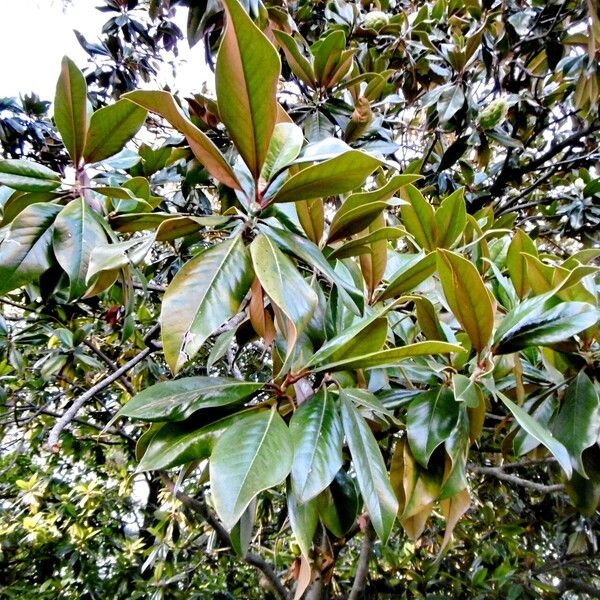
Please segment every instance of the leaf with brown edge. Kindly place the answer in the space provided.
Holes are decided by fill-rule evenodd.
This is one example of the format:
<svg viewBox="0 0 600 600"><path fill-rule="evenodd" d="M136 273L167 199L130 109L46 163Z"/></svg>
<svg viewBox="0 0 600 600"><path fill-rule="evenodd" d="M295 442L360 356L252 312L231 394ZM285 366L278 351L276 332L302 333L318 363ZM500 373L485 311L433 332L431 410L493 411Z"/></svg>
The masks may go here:
<svg viewBox="0 0 600 600"><path fill-rule="evenodd" d="M471 503L471 497L468 489L463 489L453 496L440 502L441 509L446 522L444 536L439 553L440 556L452 539L453 532L459 520L469 510Z"/></svg>
<svg viewBox="0 0 600 600"><path fill-rule="evenodd" d="M184 135L194 155L204 166L211 175L220 182L234 189L242 189L231 167L227 162L225 158L211 140L184 115L171 94L165 91L146 91L139 90L122 95L121 97L163 117L176 129Z"/></svg>
<svg viewBox="0 0 600 600"><path fill-rule="evenodd" d="M401 206L401 214L403 223L406 229L414 238L421 248L431 250L435 248L435 242L437 235L437 227L434 209L424 197L422 193L414 186L411 184L402 189L401 197L409 203Z"/></svg>
<svg viewBox="0 0 600 600"><path fill-rule="evenodd" d="M279 56L275 48L258 27L252 21L238 0L222 0L226 15L227 22L218 55L215 73L216 89L220 116L239 152L254 178L258 179L267 154L273 130L277 121L278 107L276 99L276 92L281 66Z"/></svg>
<svg viewBox="0 0 600 600"><path fill-rule="evenodd" d="M285 329L283 333L287 340L289 355L298 337L307 326L313 314L318 303L317 295L300 273L290 258L282 252L270 238L261 234L254 239L250 247L250 252L255 273L262 287L272 301L285 315L287 322L279 325Z"/></svg>
<svg viewBox="0 0 600 600"><path fill-rule="evenodd" d="M476 268L471 262L459 255L450 251L437 249L437 266L445 297L452 312L464 330L468 335L475 349L480 352L485 348L491 339L494 323L494 307L484 283Z"/></svg>

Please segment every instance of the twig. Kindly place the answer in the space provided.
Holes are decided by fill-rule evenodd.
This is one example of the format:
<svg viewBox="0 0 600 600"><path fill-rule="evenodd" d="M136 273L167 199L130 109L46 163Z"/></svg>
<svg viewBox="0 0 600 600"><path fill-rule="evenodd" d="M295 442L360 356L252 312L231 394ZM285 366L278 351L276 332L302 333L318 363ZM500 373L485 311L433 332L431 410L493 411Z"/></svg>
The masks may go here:
<svg viewBox="0 0 600 600"><path fill-rule="evenodd" d="M54 452L58 452L59 448L58 442L60 434L63 430L75 417L77 413L83 405L97 393L103 390L130 370L155 350L155 348L151 343L152 336L158 330L159 326L155 325L148 333L144 339L145 343L150 344L144 350L110 375L95 385L77 399L75 399L69 408L55 424L49 434L46 444L47 448Z"/></svg>
<svg viewBox="0 0 600 600"><path fill-rule="evenodd" d="M368 566L375 539L375 533L368 517L366 520L366 526L364 530L364 537L362 543L355 576L351 590L348 596L348 600L358 600L363 597L366 585L369 570Z"/></svg>
<svg viewBox="0 0 600 600"><path fill-rule="evenodd" d="M561 581L559 587L560 591L570 590L583 593L593 598L600 598L600 588L584 582L578 579L572 578L566 578Z"/></svg>
<svg viewBox="0 0 600 600"><path fill-rule="evenodd" d="M201 516L215 532L220 541L226 546L231 547L231 542L229 534L208 508L205 502L191 497L181 490L177 490L174 483L165 472L160 472L161 479L172 494L185 506ZM250 552L244 557L244 561L260 570L273 586L273 590L280 600L284 600L288 597L288 592L270 564L258 556Z"/></svg>
<svg viewBox="0 0 600 600"><path fill-rule="evenodd" d="M494 476L498 479L541 493L551 493L564 490L564 484L547 485L538 483L515 476L507 473L500 467L488 467L469 464L468 467L471 472Z"/></svg>
<svg viewBox="0 0 600 600"><path fill-rule="evenodd" d="M102 360L108 365L113 372L119 369L117 364L113 361L101 350L88 340L84 340L83 344L87 347ZM135 391L129 380L123 375L119 379L129 394L134 395Z"/></svg>

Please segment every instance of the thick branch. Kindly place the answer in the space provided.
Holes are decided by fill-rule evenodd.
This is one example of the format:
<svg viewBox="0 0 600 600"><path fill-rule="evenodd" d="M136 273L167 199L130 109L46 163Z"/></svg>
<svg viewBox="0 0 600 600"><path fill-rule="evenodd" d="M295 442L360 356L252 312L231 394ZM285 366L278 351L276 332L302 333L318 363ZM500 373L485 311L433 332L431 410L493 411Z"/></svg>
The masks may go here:
<svg viewBox="0 0 600 600"><path fill-rule="evenodd" d="M166 473L162 472L160 474L162 480L171 493L175 495L177 499L181 501L184 506L201 516L215 532L222 544L231 547L231 542L229 534L213 514L205 502L191 497L181 490L176 490L174 482L170 479ZM245 562L259 569L272 585L274 591L280 600L284 600L288 597L288 592L271 565L255 554L248 552L244 558Z"/></svg>
<svg viewBox="0 0 600 600"><path fill-rule="evenodd" d="M490 467L480 466L469 464L469 470L475 473L479 473L485 475L490 475L507 482L541 493L551 493L564 490L564 485L562 484L548 485L542 484L518 477L507 473L500 467Z"/></svg>
<svg viewBox="0 0 600 600"><path fill-rule="evenodd" d="M369 519L367 519L367 523L364 532L364 536L360 552L357 568L352 587L347 600L357 600L363 597L367 581L369 570L369 560L373 549L375 538L375 533Z"/></svg>

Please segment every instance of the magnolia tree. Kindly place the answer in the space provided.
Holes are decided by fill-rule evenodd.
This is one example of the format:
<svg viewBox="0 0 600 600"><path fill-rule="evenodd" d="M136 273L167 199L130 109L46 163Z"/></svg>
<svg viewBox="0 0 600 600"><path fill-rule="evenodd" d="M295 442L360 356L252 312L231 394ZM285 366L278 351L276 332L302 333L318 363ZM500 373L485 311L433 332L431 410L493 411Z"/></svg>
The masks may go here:
<svg viewBox="0 0 600 600"><path fill-rule="evenodd" d="M99 592L149 597L196 597L208 590L279 598L374 597L380 592L419 597L430 589L474 596L534 597L571 590L597 596L596 511L600 501L597 256L593 234L599 219L597 65L600 24L595 3L401 2L369 7L342 1L288 5L224 0L189 9L188 40L203 41L215 74L215 91L181 100L167 91L133 90L92 112L85 76L69 58L63 60L54 103L54 122L72 164L58 172L39 161L15 157L0 161L0 293L4 308L1 374L6 393L3 441L8 449L3 558L9 597L23 597L14 566L53 544L59 547L47 578L33 579L52 595L62 586L65 597L96 597ZM260 571L261 592L235 581L235 557ZM225 581L202 581L193 555L200 548L204 567L216 560ZM109 2L123 28L137 2ZM495 550L482 551L504 518L512 523ZM16 477L19 455L29 456L22 478ZM122 535L118 553L106 538ZM120 530L133 514L138 528ZM153 580L139 579L154 565ZM64 573L66 555L75 577Z"/></svg>

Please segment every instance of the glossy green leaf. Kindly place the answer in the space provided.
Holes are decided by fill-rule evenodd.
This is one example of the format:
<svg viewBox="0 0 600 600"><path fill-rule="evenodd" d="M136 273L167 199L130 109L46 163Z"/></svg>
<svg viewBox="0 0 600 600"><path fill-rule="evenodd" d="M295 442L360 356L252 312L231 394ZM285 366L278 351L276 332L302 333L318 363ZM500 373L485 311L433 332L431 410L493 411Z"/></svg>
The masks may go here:
<svg viewBox="0 0 600 600"><path fill-rule="evenodd" d="M37 203L29 206L20 213L11 224L5 237L0 246L0 295L10 291L35 280L50 267L53 261L52 248L52 230L55 219L62 207L53 204L43 203Z"/></svg>
<svg viewBox="0 0 600 600"><path fill-rule="evenodd" d="M114 244L108 244L104 243L92 249L91 255L89 259L86 281L89 283L94 276L103 271L109 271L122 268L131 265L137 265L142 261L155 242L155 235L137 237L121 242Z"/></svg>
<svg viewBox="0 0 600 600"><path fill-rule="evenodd" d="M243 559L247 554L252 540L252 535L256 519L256 498L248 506L238 521L232 529L230 533L230 539L231 545L235 553Z"/></svg>
<svg viewBox="0 0 600 600"><path fill-rule="evenodd" d="M120 409L118 415L146 421L180 421L185 419L194 412L201 409L218 407L240 402L253 394L263 387L262 383L241 381L236 379L212 376L196 376L158 383L147 388L139 393Z"/></svg>
<svg viewBox="0 0 600 600"><path fill-rule="evenodd" d="M419 179L420 175L410 174L395 175L382 187L374 191L355 193L349 196L335 214L330 226L329 241L340 239L361 231L368 227L382 212L387 206L386 202L400 189Z"/></svg>
<svg viewBox="0 0 600 600"><path fill-rule="evenodd" d="M212 497L217 513L227 529L231 529L239 519L246 508L255 496L261 491L282 483L291 470L293 455L293 447L288 429L283 420L274 409L243 417L224 432L215 445L210 461L210 478Z"/></svg>
<svg viewBox="0 0 600 600"><path fill-rule="evenodd" d="M199 427L195 424L188 421L164 424L150 439L138 466L138 471L148 471L169 469L195 461L209 458L219 436L225 427L229 426L233 421L233 417L227 417L204 427Z"/></svg>
<svg viewBox="0 0 600 600"><path fill-rule="evenodd" d="M328 280L336 285L343 300L353 313L358 315L362 314L364 303L364 298L361 290L357 289L353 284L341 277L329 263L318 246L309 240L303 237L279 228L265 227L260 229L278 244L305 262L320 271Z"/></svg>
<svg viewBox="0 0 600 600"><path fill-rule="evenodd" d="M276 92L281 66L279 56L275 48L262 32L252 21L238 0L223 0L227 21L218 55L215 73L216 87L219 109L219 114L240 154L244 160L255 180L258 179L267 154L271 138L277 119L277 109Z"/></svg>
<svg viewBox="0 0 600 600"><path fill-rule="evenodd" d="M307 365L308 366L321 364L325 361L334 362L340 359L369 354L380 350L386 340L388 324L384 314L391 308L388 306L373 312L371 316L361 320L346 328L339 334L326 342L314 353Z"/></svg>
<svg viewBox="0 0 600 600"><path fill-rule="evenodd" d="M87 107L87 86L84 76L72 60L65 56L62 60L61 73L57 83L54 104L54 120L67 150L73 162L77 166L82 158L85 146L88 126Z"/></svg>
<svg viewBox="0 0 600 600"><path fill-rule="evenodd" d="M67 274L70 282L69 295L70 299L79 298L84 294L88 286L87 281L88 269L92 252L97 248L106 244L106 233L98 215L91 208L83 197L70 201L62 210L56 218L54 225L53 240L54 253L59 264Z"/></svg>
<svg viewBox="0 0 600 600"><path fill-rule="evenodd" d="M352 240L345 242L330 254L329 258L335 258L340 259L364 254L370 252L370 244L375 242L393 240L406 236L406 231L398 227L380 227L362 236L353 238Z"/></svg>
<svg viewBox="0 0 600 600"><path fill-rule="evenodd" d="M562 443L555 438L549 430L545 428L536 421L521 407L517 405L500 392L496 392L497 395L514 416L520 426L547 448L557 460L569 479L572 474L572 466L568 451Z"/></svg>
<svg viewBox="0 0 600 600"><path fill-rule="evenodd" d="M526 295L530 288L527 272L527 264L525 258L522 253L523 252L533 255L537 255L537 251L533 242L529 236L522 229L517 229L509 245L506 260L506 264L510 278L515 288L517 294L521 299Z"/></svg>
<svg viewBox="0 0 600 600"><path fill-rule="evenodd" d="M45 192L54 190L60 186L60 178L59 174L44 166L24 159L7 159L5 160L0 160L0 185L5 185L15 190L26 192Z"/></svg>
<svg viewBox="0 0 600 600"><path fill-rule="evenodd" d="M361 505L359 496L353 479L341 468L336 475L330 486L319 495L316 500L318 507L319 514L324 525L337 537L342 538L347 531L354 525L358 516Z"/></svg>
<svg viewBox="0 0 600 600"><path fill-rule="evenodd" d="M313 541L319 520L318 506L317 499L301 502L293 490L293 486L288 484L287 489L287 501L288 515L293 534L303 554L306 558L310 557Z"/></svg>
<svg viewBox="0 0 600 600"><path fill-rule="evenodd" d="M186 263L175 276L164 294L160 318L165 359L173 372L178 372L188 359L194 356L210 335L221 325L236 313L253 280L252 268L248 252L239 234L210 248Z"/></svg>
<svg viewBox="0 0 600 600"><path fill-rule="evenodd" d="M259 235L253 241L250 248L254 270L264 290L271 300L287 317L288 321L284 326L289 329L286 336L288 344L288 353L294 345L297 338L307 326L314 312L318 302L317 295L300 273L290 258L284 254L270 238L264 235Z"/></svg>
<svg viewBox="0 0 600 600"><path fill-rule="evenodd" d="M375 531L382 541L386 543L391 533L398 509L398 502L391 485L385 464L376 440L364 419L350 401L341 399L341 412L344 431L353 462L360 491Z"/></svg>
<svg viewBox="0 0 600 600"><path fill-rule="evenodd" d="M264 181L268 181L275 175L297 158L304 142L304 136L301 128L293 123L282 122L275 125L261 173L261 177Z"/></svg>
<svg viewBox="0 0 600 600"><path fill-rule="evenodd" d="M363 184L365 180L381 163L378 159L358 150L350 150L340 155L320 163L305 168L288 179L274 195L271 200L275 202L290 202L331 196L348 192Z"/></svg>
<svg viewBox="0 0 600 600"><path fill-rule="evenodd" d="M291 474L291 481L295 495L300 503L304 503L314 498L329 485L342 465L342 456L343 434L341 424L331 395L324 391L320 391L300 405L293 415L289 426L294 446L294 458Z"/></svg>
<svg viewBox="0 0 600 600"><path fill-rule="evenodd" d="M563 302L555 305L550 293L526 300L506 315L497 330L495 336L493 349L495 354L505 354L515 352L531 346L547 346L565 340L597 323L600 316L599 312L593 305L583 302Z"/></svg>
<svg viewBox="0 0 600 600"><path fill-rule="evenodd" d="M214 143L183 114L170 93L163 91L134 91L123 95L124 98L152 112L157 113L166 119L170 124L184 135L194 155L205 167L210 174L217 180L234 189L242 189L232 169Z"/></svg>
<svg viewBox="0 0 600 600"><path fill-rule="evenodd" d="M403 266L393 275L388 284L381 293L377 296L377 300L385 300L399 297L403 294L412 290L424 281L434 273L436 269L436 256L434 252L426 255L420 254L407 256Z"/></svg>
<svg viewBox="0 0 600 600"><path fill-rule="evenodd" d="M292 36L282 31L276 29L272 31L275 38L284 52L287 62L295 76L311 87L315 87L315 76L312 64L301 51L297 43Z"/></svg>
<svg viewBox="0 0 600 600"><path fill-rule="evenodd" d="M463 347L458 345L437 341L425 341L359 356L342 359L335 362L329 363L310 369L315 372L355 369L367 369L377 367L390 366L394 366L401 361L406 359L414 357L465 351Z"/></svg>
<svg viewBox="0 0 600 600"><path fill-rule="evenodd" d="M584 451L598 441L600 433L600 397L594 384L582 370L567 388L558 414L553 422L553 434L565 447L569 453L574 467L581 476L587 477L582 457Z"/></svg>
<svg viewBox="0 0 600 600"><path fill-rule="evenodd" d="M459 413L459 405L450 389L446 387L437 387L415 397L410 404L407 411L407 425L408 441L414 457L422 467L427 468L431 456L436 448L449 438L457 422Z"/></svg>
<svg viewBox="0 0 600 600"><path fill-rule="evenodd" d="M138 131L144 123L147 112L144 108L123 99L114 104L102 108L94 112L91 117L83 155L84 160L88 163L98 162L114 155L121 151L125 145Z"/></svg>
<svg viewBox="0 0 600 600"><path fill-rule="evenodd" d="M467 221L466 205L464 197L464 188L460 188L443 200L440 206L435 212L436 232L436 246L444 248L450 248L463 233L466 227Z"/></svg>
<svg viewBox="0 0 600 600"><path fill-rule="evenodd" d="M407 231L412 235L419 246L424 249L431 250L435 248L435 242L437 235L437 227L434 210L430 203L426 200L421 192L414 186L410 184L403 189L402 198L408 202L408 205L402 205L401 210L402 221Z"/></svg>
<svg viewBox="0 0 600 600"><path fill-rule="evenodd" d="M438 250L437 266L445 297L452 312L469 337L475 349L480 352L486 347L491 338L494 324L494 308L486 288L474 264L457 254L446 250Z"/></svg>

